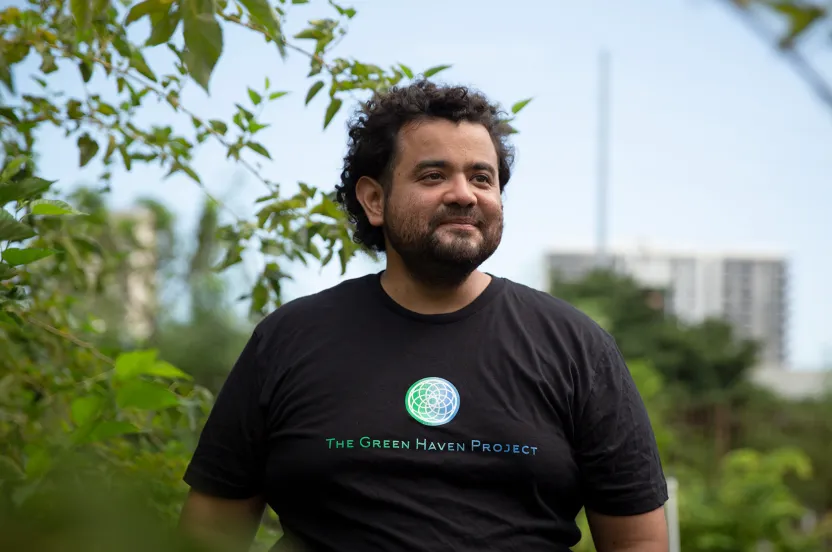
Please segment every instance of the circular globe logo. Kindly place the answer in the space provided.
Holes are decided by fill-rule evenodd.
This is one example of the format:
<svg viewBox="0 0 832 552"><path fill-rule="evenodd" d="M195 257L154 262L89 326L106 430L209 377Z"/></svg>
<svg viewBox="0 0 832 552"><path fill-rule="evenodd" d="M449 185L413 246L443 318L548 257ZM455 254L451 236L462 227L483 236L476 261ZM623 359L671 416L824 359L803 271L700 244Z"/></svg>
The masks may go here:
<svg viewBox="0 0 832 552"><path fill-rule="evenodd" d="M458 412L460 403L459 394L455 386L445 379L434 377L427 377L416 382L407 390L405 404L408 413L417 421L428 426L437 426L446 424L452 420Z"/></svg>

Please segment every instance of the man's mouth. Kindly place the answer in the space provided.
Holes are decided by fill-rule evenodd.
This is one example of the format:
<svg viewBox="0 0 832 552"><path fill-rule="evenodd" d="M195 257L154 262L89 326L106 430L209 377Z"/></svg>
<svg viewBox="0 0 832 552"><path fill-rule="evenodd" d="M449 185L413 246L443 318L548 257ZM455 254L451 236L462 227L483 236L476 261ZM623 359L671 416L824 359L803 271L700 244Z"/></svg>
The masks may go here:
<svg viewBox="0 0 832 552"><path fill-rule="evenodd" d="M474 229L478 227L478 222L476 219L468 218L452 218L444 220L440 223L440 226L450 226L454 227Z"/></svg>

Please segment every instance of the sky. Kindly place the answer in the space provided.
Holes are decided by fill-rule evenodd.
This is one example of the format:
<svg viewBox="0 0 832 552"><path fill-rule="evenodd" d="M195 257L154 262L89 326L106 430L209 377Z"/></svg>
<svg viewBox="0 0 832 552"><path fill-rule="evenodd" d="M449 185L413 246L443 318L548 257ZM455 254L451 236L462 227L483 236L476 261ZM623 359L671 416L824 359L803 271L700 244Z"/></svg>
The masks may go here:
<svg viewBox="0 0 832 552"><path fill-rule="evenodd" d="M611 54L610 155L610 244L642 243L657 247L783 252L790 262L789 350L794 368L817 369L832 352L832 293L828 286L832 269L832 109L820 103L786 63L719 0L494 1L490 0L356 0L350 4L359 12L335 53L384 66L402 62L417 71L448 62L454 67L440 75L444 81L473 86L505 106L528 97L535 98L517 120L517 163L505 197L506 232L500 248L483 269L541 289L545 284L543 257L548 248L594 245L598 54L604 48ZM336 184L345 148L345 123L353 105L346 104L327 131L322 131L325 93L305 108L307 61L295 55L283 63L274 48L248 32L225 30L226 45L211 82L210 96L195 86L188 86L182 102L201 117L230 119L236 102L246 101L246 86L261 87L268 76L274 89L293 92L267 109L264 119L273 125L259 136L274 156L261 170L291 193L299 180L330 190ZM202 204L202 191L184 176L163 180L160 170L140 166L129 173L115 172L112 201L123 208L142 195L164 200L179 217L183 227L192 227ZM220 148L206 144L193 162L207 186L241 216L251 216L253 201L265 188L225 157ZM94 163L78 171L76 148L61 133L47 132L42 135L43 173L68 187L94 179L100 168ZM292 267L295 280L286 286L288 299L312 293L381 267L359 258L343 277L335 265L323 269ZM325 1L293 8L290 30L299 30L307 19L330 15ZM171 123L185 133L188 120L172 118L168 109L152 107L142 114L145 122ZM810 49L815 63L832 79L832 48L819 42ZM60 71L52 85L74 95L81 91L77 70ZM108 94L102 78L96 77L89 88ZM249 259L247 273L253 279L258 259ZM164 51L147 58L163 67Z"/></svg>

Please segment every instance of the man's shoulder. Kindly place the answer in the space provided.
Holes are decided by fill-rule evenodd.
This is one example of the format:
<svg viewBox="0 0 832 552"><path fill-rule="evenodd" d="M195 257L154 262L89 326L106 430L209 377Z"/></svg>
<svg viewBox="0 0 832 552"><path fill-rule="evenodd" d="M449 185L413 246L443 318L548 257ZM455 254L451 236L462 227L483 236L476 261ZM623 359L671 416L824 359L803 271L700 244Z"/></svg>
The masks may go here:
<svg viewBox="0 0 832 552"><path fill-rule="evenodd" d="M555 330L568 333L574 337L593 340L607 341L612 338L594 319L574 305L563 299L527 285L504 278L506 285L506 297L509 302L509 308L518 309L529 323L537 322Z"/></svg>
<svg viewBox="0 0 832 552"><path fill-rule="evenodd" d="M572 304L558 297L546 292L512 280L504 278L509 300L520 305L529 310L557 318L584 324L597 325L588 315Z"/></svg>
<svg viewBox="0 0 832 552"><path fill-rule="evenodd" d="M287 301L267 315L258 323L256 332L262 335L268 335L280 329L293 327L298 328L311 323L319 324L328 320L334 322L338 314L357 307L361 304L366 304L366 300L369 295L371 279L378 276L374 274L347 279L335 285L313 293Z"/></svg>

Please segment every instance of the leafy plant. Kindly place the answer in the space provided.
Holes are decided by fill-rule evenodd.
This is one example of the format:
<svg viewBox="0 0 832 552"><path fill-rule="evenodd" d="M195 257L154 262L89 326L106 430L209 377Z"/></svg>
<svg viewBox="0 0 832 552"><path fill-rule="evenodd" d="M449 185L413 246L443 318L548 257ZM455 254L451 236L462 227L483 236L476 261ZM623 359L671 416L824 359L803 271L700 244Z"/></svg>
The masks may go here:
<svg viewBox="0 0 832 552"><path fill-rule="evenodd" d="M29 174L30 160L20 155L7 163L0 174L0 195L2 201L0 233L3 273L0 289L0 358L0 501L0 523L20 519L49 531L56 516L66 515L61 497L81 497L93 487L116 492L121 485L125 493L141 481L145 506L164 519L176 515L184 488L179 481L189 449L211 403L211 394L191 382L191 377L169 363L159 359L155 350L140 350L120 354L112 359L73 333L85 326L73 317L72 296L64 293L65 289L40 285L52 276L48 268L63 267L60 259L72 252L47 237L55 224L86 216L65 202L44 197L52 183Z"/></svg>
<svg viewBox="0 0 832 552"><path fill-rule="evenodd" d="M820 549L815 535L803 533L799 527L800 519L807 511L787 485L786 477L792 474L803 480L811 477L811 467L805 455L798 450L785 448L765 454L749 449L739 449L727 454L720 467L720 476L716 485L707 487L692 479L683 484L679 507L680 511L681 539L686 549L694 552L739 551L755 551L761 542L768 542L775 550L808 552Z"/></svg>
<svg viewBox="0 0 832 552"><path fill-rule="evenodd" d="M417 72L400 62L388 68L333 54L357 10L329 1L330 16L310 19L306 28L290 37L284 32L291 12L301 2L253 0L33 1L0 9L0 140L5 154L0 182L0 430L0 549L131 549L120 522L130 519L144 549L163 549L148 543L145 516L172 526L186 489L180 479L212 399L211 393L162 357L162 349L129 349L142 339L102 340L106 321L92 314L93 296L106 301L109 278L124 271L124 260L146 246L132 241L133 234L106 214L101 196L112 185L113 173L146 164L189 177L232 222L209 230L227 249L218 261L212 254L194 256L204 283L206 266L220 271L240 263L246 249L263 256L262 270L248 295L253 313L262 314L280 302L288 262L329 264L337 255L342 271L359 247L350 238L346 218L327 191L303 182L293 196L281 192L280 184L264 177L260 165L272 158L262 139L265 111L275 101L326 101L321 124L325 130L350 100L417 78ZM222 60L228 28L242 28L263 38L280 56L299 55L309 59L308 88L301 96L273 87L269 79L249 88L228 119L202 116L181 102L185 88L192 85L210 94L213 71ZM248 171L264 188L253 220L245 220L210 195L193 163L196 151L209 140L221 146L226 158ZM100 190L79 190L71 197L56 195L51 182L37 176L39 135L48 127L59 130L77 150L78 167L102 166L94 179ZM161 242L152 246L156 271L171 260L170 222L161 206L146 203ZM145 124L141 115L151 106L166 108L165 121L187 120L184 131L173 124ZM78 96L53 87L58 77L73 72L83 85ZM40 61L31 86L19 86L24 62ZM280 526L271 514L260 537L273 540ZM424 77L436 76L450 66L445 63L422 71ZM512 103L509 123L530 101ZM148 35L136 38L139 21L148 23ZM133 513L117 519L116 511Z"/></svg>
<svg viewBox="0 0 832 552"><path fill-rule="evenodd" d="M328 96L322 126L327 128L348 99L418 78L416 72L401 62L386 68L364 61L334 55L334 50L357 11L329 0L332 16L309 20L307 27L290 37L284 32L291 10L303 2L281 0L273 5L264 0L148 0L119 4L109 0L66 2L31 2L29 8L8 7L0 12L0 80L11 94L0 111L3 144L8 155L34 152L38 130L48 124L62 130L76 145L81 168L98 159L104 167L99 179L108 186L115 166L129 171L139 163L155 164L170 174L185 174L201 187L204 181L192 165L194 152L209 139L222 146L227 158L243 166L265 189L254 220L245 220L223 207L233 221L220 230L229 250L216 268L224 269L240 262L245 249L255 249L265 258L264 267L248 295L253 313L263 313L280 302L287 262L329 264L337 255L342 271L359 248L350 238L345 215L337 208L330 193L302 182L298 193L288 196L281 194L279 184L263 177L259 164L272 158L268 148L257 137L269 125L261 121L265 109L274 101L293 101L291 91L275 89L267 78L261 86L248 88L246 101L237 102L230 121L200 116L181 102L183 89L192 83L209 93L212 75L224 52L226 29L237 26L262 37L283 59L292 53L309 59L309 87L302 100L306 106L321 94ZM52 75L73 67L85 85L96 74L106 79L109 93L93 93L86 85L82 97L70 97L49 87ZM186 118L192 129L182 135L171 125L141 125L139 115L150 102L160 102L171 111L171 119ZM29 56L40 57L39 75L33 77L41 92L17 95L15 68ZM145 53L156 48L168 51L167 67L152 67ZM149 35L136 41L134 26L141 21L149 24ZM432 78L451 66L444 64L423 70L421 75ZM509 122L529 103L529 99L513 103Z"/></svg>

